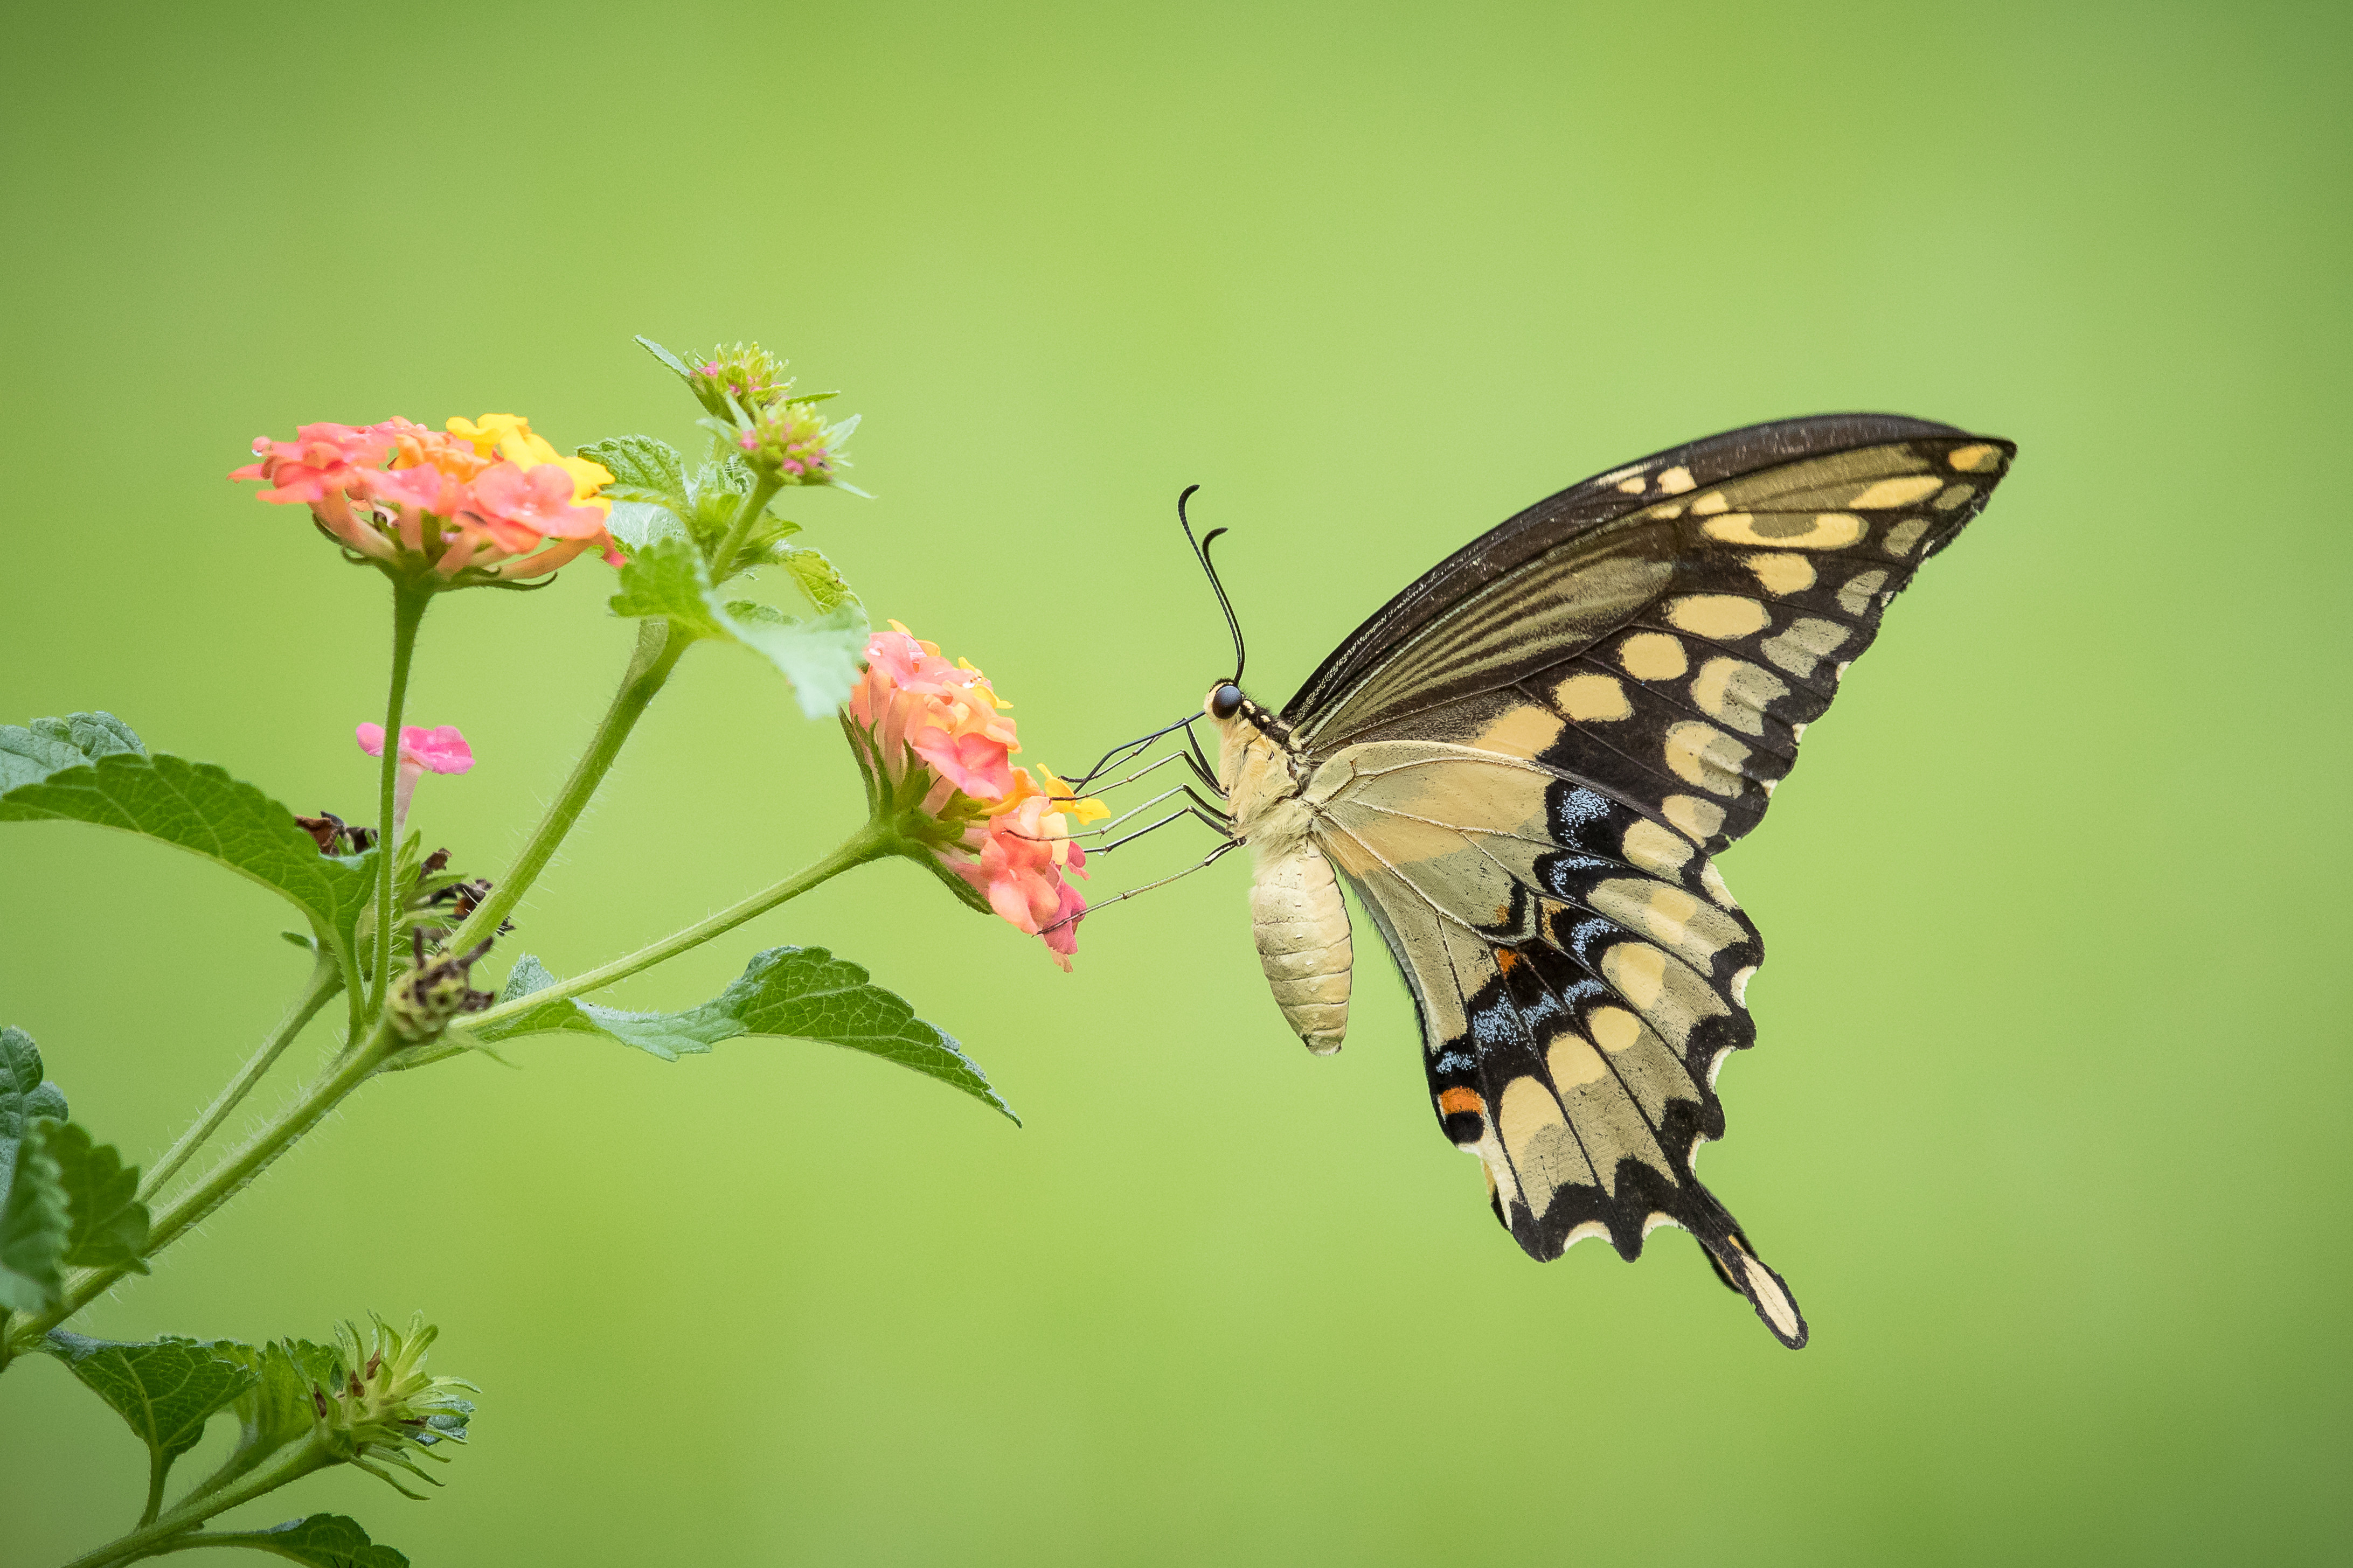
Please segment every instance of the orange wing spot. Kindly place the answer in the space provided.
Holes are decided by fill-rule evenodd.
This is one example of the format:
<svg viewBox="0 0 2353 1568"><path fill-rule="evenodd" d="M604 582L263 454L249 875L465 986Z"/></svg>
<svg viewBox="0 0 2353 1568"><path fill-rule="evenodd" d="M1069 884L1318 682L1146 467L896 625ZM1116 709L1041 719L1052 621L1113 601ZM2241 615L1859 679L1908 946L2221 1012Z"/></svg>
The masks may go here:
<svg viewBox="0 0 2353 1568"><path fill-rule="evenodd" d="M1468 1088L1458 1086L1443 1090L1438 1102L1440 1114L1447 1115L1467 1112L1483 1116L1485 1112L1485 1105L1480 1094Z"/></svg>
<svg viewBox="0 0 2353 1568"><path fill-rule="evenodd" d="M1512 949L1503 948L1496 950L1495 957L1499 968L1504 974L1509 974L1525 960Z"/></svg>

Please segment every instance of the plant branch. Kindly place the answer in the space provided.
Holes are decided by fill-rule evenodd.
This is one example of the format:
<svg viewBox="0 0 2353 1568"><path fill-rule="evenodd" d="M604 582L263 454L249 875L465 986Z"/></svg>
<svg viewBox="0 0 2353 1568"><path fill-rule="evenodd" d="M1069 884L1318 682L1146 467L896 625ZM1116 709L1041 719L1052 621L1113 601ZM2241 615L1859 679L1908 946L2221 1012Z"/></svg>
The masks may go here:
<svg viewBox="0 0 2353 1568"><path fill-rule="evenodd" d="M245 1484L204 1498L185 1500L172 1510L133 1531L73 1560L64 1568L99 1568L180 1549L182 1542L175 1540L209 1518L257 1498L334 1462L312 1439L291 1448L287 1458L259 1472Z"/></svg>
<svg viewBox="0 0 2353 1568"><path fill-rule="evenodd" d="M146 1202L162 1190L167 1181L216 1131L311 1019L343 987L342 970L332 953L322 946L317 950L313 970L306 984L276 1028L211 1105L152 1168L142 1182L137 1196Z"/></svg>
<svg viewBox="0 0 2353 1568"><path fill-rule="evenodd" d="M826 857L777 883L649 946L573 978L461 1020L451 1031L452 1037L528 1013L537 1006L609 985L696 947L860 864L902 851L898 835L886 824L870 821Z"/></svg>
<svg viewBox="0 0 2353 1568"><path fill-rule="evenodd" d="M395 587L392 660L380 772L375 950L370 997L379 1010L384 1003L391 969L396 910L395 884L398 826L396 817L401 728L406 693L418 626L431 599L432 588L396 582Z"/></svg>
<svg viewBox="0 0 2353 1568"><path fill-rule="evenodd" d="M581 815L645 710L660 689L693 638L673 631L666 618L653 617L640 623L638 646L610 707L555 800L549 806L516 860L480 905L443 944L445 952L462 952L493 933L534 882Z"/></svg>
<svg viewBox="0 0 2353 1568"><path fill-rule="evenodd" d="M242 1148L224 1159L206 1178L174 1200L153 1223L141 1260L153 1258L254 1180L381 1066L385 1058L401 1044L381 1020L364 1046L343 1056L295 1104L258 1131ZM76 1271L57 1307L23 1317L12 1332L12 1345L19 1352L32 1348L48 1330L66 1321L132 1270L129 1262Z"/></svg>
<svg viewBox="0 0 2353 1568"><path fill-rule="evenodd" d="M760 515L783 487L781 479L774 474L761 474L710 561L710 581L716 585L727 580L746 540Z"/></svg>

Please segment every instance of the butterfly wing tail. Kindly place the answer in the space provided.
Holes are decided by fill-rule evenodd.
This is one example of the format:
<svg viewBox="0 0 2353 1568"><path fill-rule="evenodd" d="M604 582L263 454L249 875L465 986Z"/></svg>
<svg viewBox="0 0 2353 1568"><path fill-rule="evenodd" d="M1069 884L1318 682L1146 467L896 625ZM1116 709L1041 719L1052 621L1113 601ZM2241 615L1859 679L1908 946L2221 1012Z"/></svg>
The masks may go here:
<svg viewBox="0 0 2353 1568"><path fill-rule="evenodd" d="M1736 1226L1717 1237L1696 1233L1715 1270L1726 1285L1747 1298L1767 1327L1783 1345L1792 1349L1802 1348L1809 1340L1809 1329L1785 1280L1759 1258Z"/></svg>

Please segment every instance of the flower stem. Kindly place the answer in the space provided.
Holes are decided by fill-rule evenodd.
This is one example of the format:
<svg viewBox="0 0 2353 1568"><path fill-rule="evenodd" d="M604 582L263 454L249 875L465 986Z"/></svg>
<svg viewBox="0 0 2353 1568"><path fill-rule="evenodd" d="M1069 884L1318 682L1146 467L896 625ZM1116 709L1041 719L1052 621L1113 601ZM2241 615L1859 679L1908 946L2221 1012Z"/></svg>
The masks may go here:
<svg viewBox="0 0 2353 1568"><path fill-rule="evenodd" d="M769 502L783 488L781 479L774 475L765 474L760 476L711 559L710 569L711 581L715 585L726 581L753 527Z"/></svg>
<svg viewBox="0 0 2353 1568"><path fill-rule="evenodd" d="M263 1469L245 1484L199 1499L189 1499L137 1530L71 1561L65 1568L100 1568L210 1542L185 1536L206 1519L245 1503L334 1462L314 1441L306 1441L290 1450L286 1458Z"/></svg>
<svg viewBox="0 0 2353 1568"><path fill-rule="evenodd" d="M408 677L418 627L431 597L432 588L396 581L395 588L392 661L380 773L377 899L373 984L369 991L375 1005L381 1009L390 976L396 924L396 799L402 718Z"/></svg>
<svg viewBox="0 0 2353 1568"><path fill-rule="evenodd" d="M609 985L696 947L860 864L902 851L898 835L884 824L870 821L826 857L765 889L649 946L566 981L461 1020L452 1032L471 1031L524 1014L545 1004Z"/></svg>
<svg viewBox="0 0 2353 1568"><path fill-rule="evenodd" d="M322 946L319 949L310 979L278 1026L204 1113L153 1167L140 1184L138 1195L142 1202L151 1200L195 1152L210 1138L316 1014L343 988L343 975L333 954Z"/></svg>
<svg viewBox="0 0 2353 1568"><path fill-rule="evenodd" d="M400 1043L381 1020L363 1046L337 1058L328 1074L311 1086L293 1105L258 1131L242 1148L227 1157L199 1183L173 1200L153 1222L140 1261L153 1258L248 1184L371 1075ZM34 1348L47 1331L67 1320L132 1270L131 1262L75 1271L58 1307L22 1316L11 1331L11 1349L19 1352Z"/></svg>
<svg viewBox="0 0 2353 1568"><path fill-rule="evenodd" d="M514 862L471 916L442 944L445 952L462 952L494 932L536 879L581 815L645 710L662 688L693 637L675 633L666 619L655 616L640 623L638 645L616 696L581 758Z"/></svg>

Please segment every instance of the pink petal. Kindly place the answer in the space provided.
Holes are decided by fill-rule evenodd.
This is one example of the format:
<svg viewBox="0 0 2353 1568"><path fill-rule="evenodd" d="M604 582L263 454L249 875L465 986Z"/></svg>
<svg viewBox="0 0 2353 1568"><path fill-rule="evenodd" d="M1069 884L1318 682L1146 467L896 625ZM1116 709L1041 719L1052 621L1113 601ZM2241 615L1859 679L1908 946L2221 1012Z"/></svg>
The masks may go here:
<svg viewBox="0 0 2353 1568"><path fill-rule="evenodd" d="M383 753L385 731L381 725L370 722L363 722L356 727L355 735L361 748L369 755L380 757Z"/></svg>

